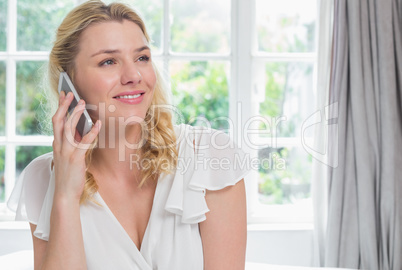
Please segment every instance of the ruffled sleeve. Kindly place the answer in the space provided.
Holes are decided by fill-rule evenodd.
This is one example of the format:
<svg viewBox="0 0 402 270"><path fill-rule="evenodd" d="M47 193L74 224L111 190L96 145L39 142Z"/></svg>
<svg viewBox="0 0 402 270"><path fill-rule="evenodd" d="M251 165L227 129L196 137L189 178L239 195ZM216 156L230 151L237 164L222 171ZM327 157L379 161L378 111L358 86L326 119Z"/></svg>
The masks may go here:
<svg viewBox="0 0 402 270"><path fill-rule="evenodd" d="M204 221L206 218L205 214L209 211L205 198L205 190L219 190L228 186L232 186L245 177L249 170L246 155L226 133L217 130L200 127L193 127L183 124L176 127L176 131L179 155L178 160L178 165L166 204L165 209L170 212L181 216L182 223L192 224Z"/></svg>
<svg viewBox="0 0 402 270"><path fill-rule="evenodd" d="M18 180L7 203L7 206L16 213L15 219L19 221L28 221L33 224L37 225L34 235L39 238L47 241L49 236L50 226L50 215L52 207L54 190L54 173L52 169L52 161L53 157L52 153L47 153L33 160L23 171L20 175Z"/></svg>

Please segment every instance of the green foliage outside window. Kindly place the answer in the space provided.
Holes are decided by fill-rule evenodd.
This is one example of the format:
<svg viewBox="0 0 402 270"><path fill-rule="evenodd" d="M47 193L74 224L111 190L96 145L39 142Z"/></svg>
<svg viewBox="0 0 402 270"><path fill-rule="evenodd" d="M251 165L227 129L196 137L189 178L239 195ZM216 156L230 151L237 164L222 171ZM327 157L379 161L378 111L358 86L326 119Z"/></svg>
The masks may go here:
<svg viewBox="0 0 402 270"><path fill-rule="evenodd" d="M33 135L44 134L51 135L51 129L49 133L50 116L47 104L49 100L46 96L45 87L43 87L41 83L43 74L43 68L46 67L46 63L33 61L17 62L17 102L16 106L17 114L17 119L16 132L20 135Z"/></svg>
<svg viewBox="0 0 402 270"><path fill-rule="evenodd" d="M312 158L304 150L296 147L292 148L283 147L275 149L267 148L259 150L259 159L269 159L272 163L269 169L261 165L259 169L259 188L260 202L267 204L284 204L293 203L297 200L310 197L310 189ZM260 114L270 119L272 124L281 117L285 116L287 120L279 121L279 125L274 125L274 137L293 137L300 136L300 132L302 117L299 112L292 114L286 112L284 108L285 102L297 94L291 83L292 77L312 77L312 67L298 63L290 62L268 62L265 67L266 84L265 87L265 98L264 102L260 103ZM272 32L266 27L261 27L257 28L259 38L258 43L259 49L263 51L286 52L307 52L313 50L314 34L315 23L311 22L303 25L305 35L301 37L300 35L289 35L287 29L295 25L299 25L299 16L295 15L296 16L284 17L279 20L279 27ZM274 35L276 36L275 43L271 42ZM278 166L279 161L282 161L284 166Z"/></svg>
<svg viewBox="0 0 402 270"><path fill-rule="evenodd" d="M50 146L18 146L16 150L16 164L17 174L23 170L32 160L39 156L52 151L52 147Z"/></svg>
<svg viewBox="0 0 402 270"><path fill-rule="evenodd" d="M6 35L7 15L7 0L0 0L0 51L5 51L6 49L6 40L7 42Z"/></svg>
<svg viewBox="0 0 402 270"><path fill-rule="evenodd" d="M259 173L260 178L259 185L260 201L266 204L283 204L296 202L296 200L310 197L310 188L311 170L312 162L311 157L304 152L304 155L296 151L291 151L287 148L280 148L275 150L271 150L268 158L277 157L286 162L286 169L278 168L274 166L268 170L260 168ZM302 73L301 77L312 77L312 68L292 63L282 63L275 62L266 64L266 74L265 101L260 104L260 114L271 119L272 124L281 117L285 115L286 121L278 121L279 125L273 124L274 134L272 135L275 141L277 137L294 137L301 136L300 134L302 119L300 112L291 113L284 110L285 102L289 100L293 95L299 96L289 82L293 76L298 73ZM262 153L266 152L266 148L260 151L260 158L267 158Z"/></svg>
<svg viewBox="0 0 402 270"><path fill-rule="evenodd" d="M214 62L185 62L177 73L172 75L172 80L173 84L172 88L174 103L182 114L184 122L192 125L199 124L202 117L206 118L210 123L212 128L219 129L227 129L228 125L227 121L218 121L218 117L228 117L228 81L226 73L226 68L224 63Z"/></svg>
<svg viewBox="0 0 402 270"><path fill-rule="evenodd" d="M5 162L5 148L4 146L0 146L0 202L4 201L5 199L5 180L4 176Z"/></svg>
<svg viewBox="0 0 402 270"><path fill-rule="evenodd" d="M174 102L183 115L185 123L196 124L198 117L204 117L210 121L212 128L221 129L229 128L226 121L213 121L219 117L228 117L229 105L228 97L229 89L228 66L225 62L201 61L186 62L182 61L171 77ZM259 168L260 178L259 191L262 203L277 204L289 203L296 199L310 196L308 185L311 177L311 170L305 167L311 166L311 157L293 149L284 147L273 149L264 149L259 152L260 157L280 158L286 161L286 169L270 168ZM73 2L44 0L32 1L17 1L18 8L17 45L18 50L47 51L51 48L56 28L69 10L73 7ZM39 72L42 62L19 62L17 66L17 134L22 135L51 134L51 129L42 127L43 123L50 123L48 112L44 110L42 105L48 101L42 93ZM183 13L177 4L172 11L177 13L170 30L172 39L171 47L174 52L229 52L230 30L223 27L221 21L208 19L208 31L203 31L206 24L205 15L200 13L191 20L191 16L180 20L179 15ZM284 114L283 106L287 97L292 94L293 89L287 86L292 65L274 62L267 64L266 75L265 102L260 104L260 114L271 117L278 117ZM153 46L157 51L161 46L161 39L163 16L162 6L152 9L147 1L134 1L133 6L139 10L146 20L148 29L154 42ZM52 147L26 146L19 146L16 155L17 171L21 170L35 157L50 151ZM291 51L303 52L312 50L311 42L306 43L297 36L290 40L287 35L282 44L277 44L274 50L278 52ZM0 136L4 135L5 119L5 64L0 62ZM299 120L296 115L286 121L286 125L280 125L278 132L281 136L294 136ZM6 9L6 0L0 0L0 51L6 49L5 26L6 16L2 14ZM259 48L271 52L271 48L264 49L271 35L262 28L257 28ZM5 148L0 146L0 179L3 179ZM294 23L297 17L282 19L281 24L285 29L287 25ZM309 24L305 26L307 35L314 34L314 24ZM0 183L0 201L4 201L4 192L2 192ZM310 36L306 40L312 40Z"/></svg>
<svg viewBox="0 0 402 270"><path fill-rule="evenodd" d="M6 96L6 85L5 87L6 79L6 67L4 62L0 62L0 136L4 136L5 134L5 124Z"/></svg>
<svg viewBox="0 0 402 270"><path fill-rule="evenodd" d="M37 0L33 1L27 0L19 0L17 3L17 50L36 51L48 51L52 46L57 27L65 16L74 6L74 0Z"/></svg>
<svg viewBox="0 0 402 270"><path fill-rule="evenodd" d="M293 203L298 200L310 197L311 164L312 160L311 156L307 155L304 150L296 147L292 148L281 147L276 149L270 148L266 148L259 151L259 158L267 161L260 166L259 171L260 182L259 186L260 202L267 204L282 204Z"/></svg>
<svg viewBox="0 0 402 270"><path fill-rule="evenodd" d="M224 0L216 1L212 0L194 1L182 0L171 0L171 49L175 52L186 53L190 52L199 53L226 53L230 52L230 0Z"/></svg>
<svg viewBox="0 0 402 270"><path fill-rule="evenodd" d="M283 9L283 4L281 3L273 8L267 9L268 7L276 4L275 1L269 0L257 0L257 9L262 9L259 11L263 11L264 15L258 14L257 23L257 33L258 39L257 43L259 51L272 52L313 52L315 47L314 41L315 29L315 19L310 17L311 15L310 9L301 10L299 14L292 11L289 13ZM310 0L306 4L310 5L314 2ZM296 2L297 0L292 0Z"/></svg>

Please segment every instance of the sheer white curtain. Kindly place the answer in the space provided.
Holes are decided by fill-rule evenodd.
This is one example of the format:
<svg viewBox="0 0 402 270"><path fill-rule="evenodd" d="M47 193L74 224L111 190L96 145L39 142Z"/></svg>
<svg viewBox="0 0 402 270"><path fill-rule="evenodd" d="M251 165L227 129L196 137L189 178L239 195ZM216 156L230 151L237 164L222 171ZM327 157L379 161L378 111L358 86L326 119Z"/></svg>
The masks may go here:
<svg viewBox="0 0 402 270"><path fill-rule="evenodd" d="M328 128L336 128L336 122L328 118L328 109L334 104L329 104L329 92L332 42L333 32L333 17L334 7L333 0L318 0L318 57L317 80L317 111L315 115L315 140L314 151L309 151L313 156L313 169L312 192L314 206L314 266L322 266L324 263L324 244L326 230L327 210L328 206L327 199L328 185L327 187L328 166L337 166L337 160L328 157Z"/></svg>

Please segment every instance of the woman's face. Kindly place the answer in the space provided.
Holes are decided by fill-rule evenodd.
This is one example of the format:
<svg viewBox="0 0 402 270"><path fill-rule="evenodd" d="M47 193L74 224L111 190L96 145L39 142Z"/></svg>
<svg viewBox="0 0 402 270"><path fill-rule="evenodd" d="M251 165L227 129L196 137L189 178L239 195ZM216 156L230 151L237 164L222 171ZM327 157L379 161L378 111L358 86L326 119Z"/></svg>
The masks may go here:
<svg viewBox="0 0 402 270"><path fill-rule="evenodd" d="M79 45L80 50L75 60L75 85L82 98L86 101L88 112L95 120L99 119L106 124L112 117L116 123L122 120L126 123L134 123L144 118L152 100L156 81L156 75L151 62L151 53L146 38L137 24L127 20L121 22L113 21L90 25L81 35Z"/></svg>

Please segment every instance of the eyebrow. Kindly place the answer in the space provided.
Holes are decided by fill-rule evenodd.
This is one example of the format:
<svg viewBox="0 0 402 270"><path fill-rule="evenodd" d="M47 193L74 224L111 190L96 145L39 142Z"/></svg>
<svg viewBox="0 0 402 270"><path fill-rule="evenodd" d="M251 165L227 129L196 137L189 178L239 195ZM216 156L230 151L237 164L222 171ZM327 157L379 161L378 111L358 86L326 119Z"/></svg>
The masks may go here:
<svg viewBox="0 0 402 270"><path fill-rule="evenodd" d="M96 53L90 56L92 57L96 56L100 54L105 54L122 53L120 52L122 51L118 50L104 49L106 50L101 50ZM143 46L134 50L135 53L137 53L141 52L145 50L150 50L150 48L146 45L144 46Z"/></svg>

